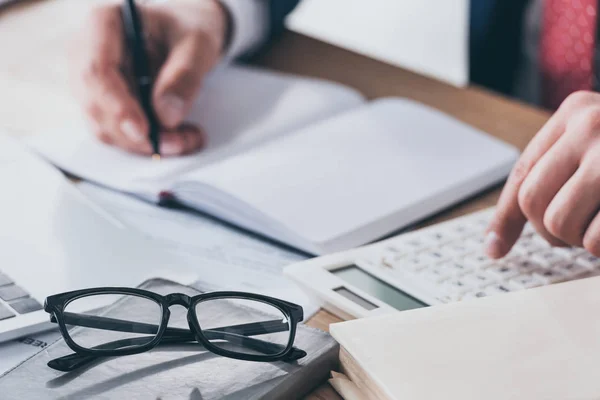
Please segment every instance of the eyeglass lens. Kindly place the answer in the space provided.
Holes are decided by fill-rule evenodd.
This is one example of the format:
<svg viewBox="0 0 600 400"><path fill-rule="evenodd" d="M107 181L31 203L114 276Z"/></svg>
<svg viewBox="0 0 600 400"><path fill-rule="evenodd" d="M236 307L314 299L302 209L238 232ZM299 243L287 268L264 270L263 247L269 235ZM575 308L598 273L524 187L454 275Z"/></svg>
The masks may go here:
<svg viewBox="0 0 600 400"><path fill-rule="evenodd" d="M78 298L68 303L63 312L65 323L78 329L70 331L70 337L80 348L111 351L120 350L129 350L145 346L156 338L162 318L162 310L160 305L152 299L133 295L113 294L102 294ZM91 305L101 304L105 305L117 303L120 305L105 307L91 311L81 311L89 309ZM119 307L124 303L127 307ZM133 314L131 310L137 310Z"/></svg>
<svg viewBox="0 0 600 400"><path fill-rule="evenodd" d="M234 298L220 298L206 300L195 304L195 310L198 322L206 339L213 345L224 350L241 354L250 355L273 356L281 354L291 340L290 322L285 314L278 308L270 304L254 300Z"/></svg>

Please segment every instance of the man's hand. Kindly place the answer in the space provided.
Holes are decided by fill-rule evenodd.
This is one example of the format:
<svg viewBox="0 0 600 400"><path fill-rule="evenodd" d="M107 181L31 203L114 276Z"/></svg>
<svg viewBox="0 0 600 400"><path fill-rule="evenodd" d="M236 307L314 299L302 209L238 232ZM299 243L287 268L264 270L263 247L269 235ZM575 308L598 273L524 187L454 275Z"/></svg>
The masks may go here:
<svg viewBox="0 0 600 400"><path fill-rule="evenodd" d="M185 2L174 1L158 5L140 5L147 48L152 69L155 73L153 105L162 126L161 137L161 150L164 155L173 156L194 152L203 146L206 138L200 128L182 123L200 89L204 77L219 60L224 41L227 21L226 13L216 0L197 0ZM124 37L120 6L116 4L102 7L93 11L90 18L76 43L73 65L76 94L84 108L96 136L102 141L139 154L151 154L152 150L148 138L148 123L137 99L136 87L131 70L131 63Z"/></svg>
<svg viewBox="0 0 600 400"><path fill-rule="evenodd" d="M584 247L596 256L600 256L600 164L600 94L589 92L577 92L568 97L561 106L530 143L513 170L501 195L496 213L488 230L486 241L488 255L498 259L508 253L520 235L526 221L530 221L537 231L553 246L573 246Z"/></svg>

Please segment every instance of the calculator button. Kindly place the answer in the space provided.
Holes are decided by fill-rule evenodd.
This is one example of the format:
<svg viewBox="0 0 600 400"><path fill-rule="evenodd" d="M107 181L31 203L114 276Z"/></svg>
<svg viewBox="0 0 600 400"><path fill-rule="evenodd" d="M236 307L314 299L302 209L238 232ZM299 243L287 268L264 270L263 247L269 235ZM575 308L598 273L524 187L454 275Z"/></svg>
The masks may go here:
<svg viewBox="0 0 600 400"><path fill-rule="evenodd" d="M574 279L588 273L589 271L588 269L576 263L568 263L558 266L554 267L553 269L557 270L566 276L570 279Z"/></svg>
<svg viewBox="0 0 600 400"><path fill-rule="evenodd" d="M513 288L512 290L509 285L505 284L495 284L485 288L486 293L487 292L491 294L490 295L500 294L512 292Z"/></svg>
<svg viewBox="0 0 600 400"><path fill-rule="evenodd" d="M431 268L427 268L423 270L419 276L426 280L434 283L438 283L443 281L449 278L448 271L443 268L438 268L435 267Z"/></svg>
<svg viewBox="0 0 600 400"><path fill-rule="evenodd" d="M539 279L545 284L550 284L560 282L566 279L565 275L558 271L550 269L545 269L547 270L542 270L534 272L533 276Z"/></svg>
<svg viewBox="0 0 600 400"><path fill-rule="evenodd" d="M406 253L398 251L395 247L392 251L392 247L388 245L384 250L374 255L380 257L380 259L384 259L391 263L395 263L407 257L415 255L412 253ZM373 256L372 259L376 259Z"/></svg>
<svg viewBox="0 0 600 400"><path fill-rule="evenodd" d="M449 274L455 276L459 276L469 272L473 270L474 269L460 261L456 261L452 262L445 262L441 264L448 272L449 270Z"/></svg>
<svg viewBox="0 0 600 400"><path fill-rule="evenodd" d="M473 219L471 222L471 226L475 229L479 230L483 230L487 228L488 227L490 222L488 218L478 218L480 217Z"/></svg>
<svg viewBox="0 0 600 400"><path fill-rule="evenodd" d="M444 249L447 254L451 257L457 257L464 256L469 253L473 251L474 250L464 244L458 243L452 243L447 245Z"/></svg>
<svg viewBox="0 0 600 400"><path fill-rule="evenodd" d="M517 267L511 264L508 263L504 264L499 264L488 267L485 271L492 276L498 279L504 280L509 279L518 275L521 273Z"/></svg>
<svg viewBox="0 0 600 400"><path fill-rule="evenodd" d="M440 246L452 240L453 238L448 234L442 231L437 231L432 233L431 233L426 236L425 239L431 247L432 246Z"/></svg>
<svg viewBox="0 0 600 400"><path fill-rule="evenodd" d="M486 273L482 271L478 272L464 275L462 278L463 281L472 287L477 288L481 288L489 285L494 282L494 278Z"/></svg>
<svg viewBox="0 0 600 400"><path fill-rule="evenodd" d="M434 252L431 253L427 252L422 252L413 257L408 258L404 262L412 264L415 267L410 269L418 269L436 265L441 261L440 257Z"/></svg>
<svg viewBox="0 0 600 400"><path fill-rule="evenodd" d="M494 284L484 288L465 294L465 297L473 298L472 297L478 298L494 296L494 295L506 293L513 291L508 285L504 284Z"/></svg>
<svg viewBox="0 0 600 400"><path fill-rule="evenodd" d="M399 264L402 260L402 258L395 255L386 255L381 258L381 264L385 267L393 269L394 268L398 267ZM371 262L367 261L365 261L369 264L373 264Z"/></svg>
<svg viewBox="0 0 600 400"><path fill-rule="evenodd" d="M467 284L467 283L460 279L452 279L444 283L444 287L446 292L450 294L462 294L467 292L473 289L472 287Z"/></svg>
<svg viewBox="0 0 600 400"><path fill-rule="evenodd" d="M405 251L414 252L418 251L426 247L427 245L426 241L422 239L418 238L412 238L402 242L401 245L405 250Z"/></svg>
<svg viewBox="0 0 600 400"><path fill-rule="evenodd" d="M542 280L532 275L527 274L524 274L511 278L508 284L514 289L517 290L527 289L541 286L545 283Z"/></svg>
<svg viewBox="0 0 600 400"><path fill-rule="evenodd" d="M479 298L482 298L490 296L490 294L484 290L479 290L471 292L470 292L466 294L463 296L463 300Z"/></svg>
<svg viewBox="0 0 600 400"><path fill-rule="evenodd" d="M426 265L422 264L419 260L420 259L407 259L403 261L401 265L398 265L394 268L397 270L405 271L413 273L417 273L426 268Z"/></svg>
<svg viewBox="0 0 600 400"><path fill-rule="evenodd" d="M558 263L562 263L566 261L566 258L550 249L531 255L531 260L536 263L543 267L547 268L552 266Z"/></svg>
<svg viewBox="0 0 600 400"><path fill-rule="evenodd" d="M481 250L484 246L485 242L485 238L481 235L476 235L474 236L469 238L464 241L465 246L466 246L473 251L481 251Z"/></svg>
<svg viewBox="0 0 600 400"><path fill-rule="evenodd" d="M584 267L585 267L591 270L596 269L600 267L600 258L588 253L576 258L576 262Z"/></svg>
<svg viewBox="0 0 600 400"><path fill-rule="evenodd" d="M437 297L436 299L440 302L444 304L446 304L454 302L453 298L452 297L448 295L444 295L444 296Z"/></svg>
<svg viewBox="0 0 600 400"><path fill-rule="evenodd" d="M391 267L395 269L406 270L410 272L418 272L427 267L428 263L424 262L422 258L416 257L409 257L411 258L402 259L401 262L393 264Z"/></svg>
<svg viewBox="0 0 600 400"><path fill-rule="evenodd" d="M470 226L467 224L462 224L458 223L460 224L456 224L449 229L451 231L451 235L456 236L467 236L473 234L474 230L472 226Z"/></svg>
<svg viewBox="0 0 600 400"><path fill-rule="evenodd" d="M482 253L474 253L476 254L471 254L464 257L461 261L470 267L475 269L482 268L494 262L486 255Z"/></svg>
<svg viewBox="0 0 600 400"><path fill-rule="evenodd" d="M391 257L402 256L404 255L403 251L396 246L388 245L390 246L386 246L384 250L382 251L382 255L385 257L389 256Z"/></svg>
<svg viewBox="0 0 600 400"><path fill-rule="evenodd" d="M437 249L429 251L428 252L422 254L429 256L433 261L434 259L434 263L439 263L451 257L451 255L446 252L442 247L441 249Z"/></svg>
<svg viewBox="0 0 600 400"><path fill-rule="evenodd" d="M416 239L409 240L395 240L388 244L385 248L385 252L394 254L398 256L403 256L413 254L418 251L425 247L425 243L420 240Z"/></svg>
<svg viewBox="0 0 600 400"><path fill-rule="evenodd" d="M511 263L517 268L518 268L521 273L531 273L541 268L543 268L542 267L528 258L526 257L517 257L511 259Z"/></svg>
<svg viewBox="0 0 600 400"><path fill-rule="evenodd" d="M526 236L518 240L512 250L516 254L525 256L529 256L538 252L545 250L547 247L542 244L538 241L532 237Z"/></svg>
<svg viewBox="0 0 600 400"><path fill-rule="evenodd" d="M417 246L415 241L414 245L411 245L405 242L395 242L387 245L384 251L387 254L392 254L396 256L404 256L413 254L417 251L421 249L422 247Z"/></svg>
<svg viewBox="0 0 600 400"><path fill-rule="evenodd" d="M574 258L588 254L587 253L584 249L573 247L557 247L553 250L558 254L560 254L564 257L570 259L570 258Z"/></svg>
<svg viewBox="0 0 600 400"><path fill-rule="evenodd" d="M479 289L465 294L462 299L464 300L475 299L480 299L482 298L491 296L493 294L488 291L483 289Z"/></svg>
<svg viewBox="0 0 600 400"><path fill-rule="evenodd" d="M462 300L463 298L463 294L461 293L449 293L451 294L446 294L439 297L437 297L437 300L445 304L457 302Z"/></svg>

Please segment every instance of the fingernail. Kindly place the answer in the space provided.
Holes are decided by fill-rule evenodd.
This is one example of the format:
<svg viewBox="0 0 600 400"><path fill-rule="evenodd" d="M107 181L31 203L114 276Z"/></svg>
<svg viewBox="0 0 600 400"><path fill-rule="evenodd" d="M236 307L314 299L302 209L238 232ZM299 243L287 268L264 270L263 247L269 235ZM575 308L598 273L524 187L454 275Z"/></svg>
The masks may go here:
<svg viewBox="0 0 600 400"><path fill-rule="evenodd" d="M137 143L141 142L145 140L145 135L133 121L129 120L125 120L120 124L120 128L124 135L130 140Z"/></svg>
<svg viewBox="0 0 600 400"><path fill-rule="evenodd" d="M183 100L173 95L167 95L162 98L161 103L162 114L164 119L163 123L168 126L174 126L178 124L183 120L184 116L184 110L185 104Z"/></svg>
<svg viewBox="0 0 600 400"><path fill-rule="evenodd" d="M485 249L488 256L492 258L499 258L502 254L503 247L502 239L498 236L496 232L491 231L486 235L484 243Z"/></svg>
<svg viewBox="0 0 600 400"><path fill-rule="evenodd" d="M182 149L180 144L175 142L163 142L160 147L161 153L166 156L175 156L181 154Z"/></svg>

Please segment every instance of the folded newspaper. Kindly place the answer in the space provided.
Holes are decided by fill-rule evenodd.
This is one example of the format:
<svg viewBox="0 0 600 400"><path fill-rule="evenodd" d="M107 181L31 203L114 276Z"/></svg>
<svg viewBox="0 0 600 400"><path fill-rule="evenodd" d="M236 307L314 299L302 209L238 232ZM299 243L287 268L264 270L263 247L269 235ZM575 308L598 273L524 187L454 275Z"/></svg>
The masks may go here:
<svg viewBox="0 0 600 400"><path fill-rule="evenodd" d="M160 346L149 352L131 356L108 358L90 366L68 373L56 371L46 366L49 360L72 353L62 339L48 346L42 351L0 378L1 399L45 399L50 398L73 399L89 398L116 399L239 399L287 399L300 398L327 378L328 373L337 365L338 345L327 333L301 325L298 329L295 346L306 351L308 356L293 363L282 362L264 363L241 361L217 356L196 345L178 345ZM142 288L164 294L180 292L190 295L199 293L194 289L164 280L153 280L144 284ZM171 307L170 327L187 327L186 310L182 307ZM138 309L132 310L139 317L143 310ZM127 311L125 302L121 311Z"/></svg>

